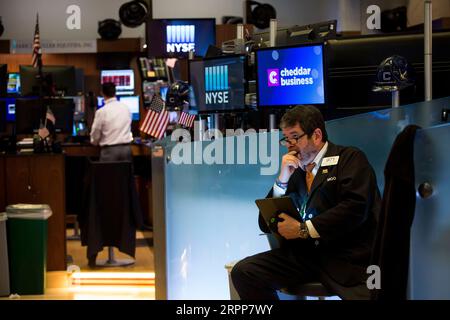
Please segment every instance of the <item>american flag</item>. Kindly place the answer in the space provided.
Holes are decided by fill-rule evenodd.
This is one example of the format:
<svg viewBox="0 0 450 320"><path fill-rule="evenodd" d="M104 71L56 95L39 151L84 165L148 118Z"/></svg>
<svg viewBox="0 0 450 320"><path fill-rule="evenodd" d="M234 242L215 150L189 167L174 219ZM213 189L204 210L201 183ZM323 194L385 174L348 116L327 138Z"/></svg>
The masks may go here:
<svg viewBox="0 0 450 320"><path fill-rule="evenodd" d="M195 115L192 115L188 113L184 112L182 112L179 119L178 124L182 125L189 128L193 127L194 122L195 118Z"/></svg>
<svg viewBox="0 0 450 320"><path fill-rule="evenodd" d="M140 131L145 133L158 139L160 139L163 137L168 125L169 121L169 113L167 110L163 110L164 102L159 95L155 94L152 100L149 108L143 122L142 122L140 127Z"/></svg>
<svg viewBox="0 0 450 320"><path fill-rule="evenodd" d="M40 64L42 64L41 55L40 37L39 30L39 18L37 14L37 17L34 36L33 46L32 57L32 67L36 67Z"/></svg>

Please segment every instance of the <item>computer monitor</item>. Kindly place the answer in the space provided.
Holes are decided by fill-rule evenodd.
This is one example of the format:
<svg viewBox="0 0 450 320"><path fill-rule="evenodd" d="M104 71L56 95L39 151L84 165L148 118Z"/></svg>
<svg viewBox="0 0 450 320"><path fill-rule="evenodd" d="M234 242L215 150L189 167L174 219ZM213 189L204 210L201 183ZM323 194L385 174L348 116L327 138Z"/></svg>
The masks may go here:
<svg viewBox="0 0 450 320"><path fill-rule="evenodd" d="M140 105L139 96L116 96L117 100L122 102L127 105L128 108L131 114L132 118L133 121L137 121L141 119L140 118L139 105ZM98 109L102 108L105 104L104 102L104 98L99 96L97 99L98 104L97 109Z"/></svg>
<svg viewBox="0 0 450 320"><path fill-rule="evenodd" d="M131 69L127 69L123 70L101 70L101 84L109 82L116 84L116 95L133 95L135 87L134 76L134 71Z"/></svg>
<svg viewBox="0 0 450 320"><path fill-rule="evenodd" d="M25 98L17 98L16 101L15 116L16 114L15 130L16 134L32 134L37 132L39 128L41 123L44 119L46 113L41 103L40 99L36 98L29 99Z"/></svg>
<svg viewBox="0 0 450 320"><path fill-rule="evenodd" d="M139 96L123 96L119 97L120 101L127 105L132 116L132 120L135 121L136 121L140 120L140 116L139 107L140 103L139 102Z"/></svg>
<svg viewBox="0 0 450 320"><path fill-rule="evenodd" d="M190 108L200 112L223 112L245 110L245 105L246 79L245 75L246 69L246 55L234 55L229 56L210 58L199 60L193 60L189 61L189 73L191 93L190 96Z"/></svg>
<svg viewBox="0 0 450 320"><path fill-rule="evenodd" d="M49 85L54 87L54 94L57 96L74 96L77 94L76 89L76 83L75 68L72 66L43 66L42 70L44 78L44 82L48 87L50 82L52 83ZM31 96L29 95L39 96L40 92L40 87L41 81L38 77L38 68L30 66L26 66L20 65L20 75L22 95L25 96ZM44 88L44 95L51 95L51 90Z"/></svg>
<svg viewBox="0 0 450 320"><path fill-rule="evenodd" d="M147 22L146 34L148 55L150 57L177 57L179 58L188 57L190 51L193 50L196 56L205 56L209 45L215 45L216 41L215 18L206 18L204 19L154 19Z"/></svg>
<svg viewBox="0 0 450 320"><path fill-rule="evenodd" d="M55 124L55 129L56 133L68 134L72 134L73 130L75 104L72 98L56 98L52 99L45 100L46 106L49 106L54 115L56 121Z"/></svg>
<svg viewBox="0 0 450 320"><path fill-rule="evenodd" d="M20 95L21 93L21 89L20 74L18 73L10 73L8 74L7 93L9 95Z"/></svg>
<svg viewBox="0 0 450 320"><path fill-rule="evenodd" d="M7 65L5 64L0 64L0 96L4 96L6 95L7 79Z"/></svg>
<svg viewBox="0 0 450 320"><path fill-rule="evenodd" d="M163 101L166 101L168 91L169 87L167 86L160 86L160 95Z"/></svg>
<svg viewBox="0 0 450 320"><path fill-rule="evenodd" d="M325 105L325 85L323 44L309 44L286 47L265 48L256 51L257 94L258 107L276 107L291 106L299 104Z"/></svg>
<svg viewBox="0 0 450 320"><path fill-rule="evenodd" d="M56 133L72 134L73 130L73 121L75 105L72 98L61 98L41 99L35 98L31 99L19 98L16 101L16 134L29 134L36 133L41 125L45 122L45 120L48 106L53 113L55 120L54 128Z"/></svg>
<svg viewBox="0 0 450 320"><path fill-rule="evenodd" d="M0 98L0 101L2 101L5 103L5 107L6 121L9 122L14 122L15 120L15 110L16 98L14 97L7 97L5 98Z"/></svg>

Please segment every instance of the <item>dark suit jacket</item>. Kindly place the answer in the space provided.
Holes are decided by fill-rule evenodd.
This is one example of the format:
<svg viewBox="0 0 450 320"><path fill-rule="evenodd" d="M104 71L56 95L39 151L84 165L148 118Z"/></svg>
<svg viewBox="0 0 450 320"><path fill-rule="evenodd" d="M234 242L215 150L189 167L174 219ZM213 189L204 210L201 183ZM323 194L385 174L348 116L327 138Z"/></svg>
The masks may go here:
<svg viewBox="0 0 450 320"><path fill-rule="evenodd" d="M292 198L300 209L302 202L307 200L305 220L310 220L321 237L318 239L298 239L286 241L286 245L290 246L300 254L308 254L315 259L331 279L344 286L353 286L364 282L367 278L366 269L369 264L376 226L376 221L380 206L380 196L374 171L363 152L353 147L344 147L328 142L328 148L324 158L328 157L339 156L338 164L332 166L320 167L314 179L309 198L306 191L305 172L298 168L289 180L286 194ZM258 223L263 232L270 232L260 214ZM267 197L272 197L272 189Z"/></svg>
<svg viewBox="0 0 450 320"><path fill-rule="evenodd" d="M410 234L415 212L416 196L414 160L414 143L416 132L420 127L413 125L409 125L399 134L394 142L385 167L385 184L374 248L372 254L371 264L378 265L381 271L381 289L372 291L372 298L376 300L407 300L410 241Z"/></svg>

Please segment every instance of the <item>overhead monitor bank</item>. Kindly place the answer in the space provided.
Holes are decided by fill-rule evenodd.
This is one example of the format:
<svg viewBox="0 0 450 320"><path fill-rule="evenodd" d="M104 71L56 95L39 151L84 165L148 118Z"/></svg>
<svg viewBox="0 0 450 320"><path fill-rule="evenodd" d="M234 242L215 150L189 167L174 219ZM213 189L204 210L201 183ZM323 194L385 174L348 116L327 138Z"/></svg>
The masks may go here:
<svg viewBox="0 0 450 320"><path fill-rule="evenodd" d="M321 105L325 104L324 59L323 48L323 44L315 44L287 47L281 47L267 48L256 51L257 88L258 104L259 107L277 107L301 104L306 104Z"/></svg>

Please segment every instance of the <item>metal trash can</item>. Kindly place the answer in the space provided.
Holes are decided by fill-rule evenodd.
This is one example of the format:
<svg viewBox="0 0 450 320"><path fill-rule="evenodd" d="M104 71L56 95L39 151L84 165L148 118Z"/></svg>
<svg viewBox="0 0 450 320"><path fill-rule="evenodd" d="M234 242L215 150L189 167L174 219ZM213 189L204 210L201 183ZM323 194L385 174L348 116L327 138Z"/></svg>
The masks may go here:
<svg viewBox="0 0 450 320"><path fill-rule="evenodd" d="M8 246L10 274L10 289L11 293L23 295L31 295L44 294L46 281L47 238L48 222L48 218L52 215L52 211L48 205L38 204L18 204L8 206L6 210L8 218L7 223Z"/></svg>
<svg viewBox="0 0 450 320"><path fill-rule="evenodd" d="M10 292L9 277L9 266L8 253L7 240L6 227L7 213L0 213L0 296L9 296Z"/></svg>

